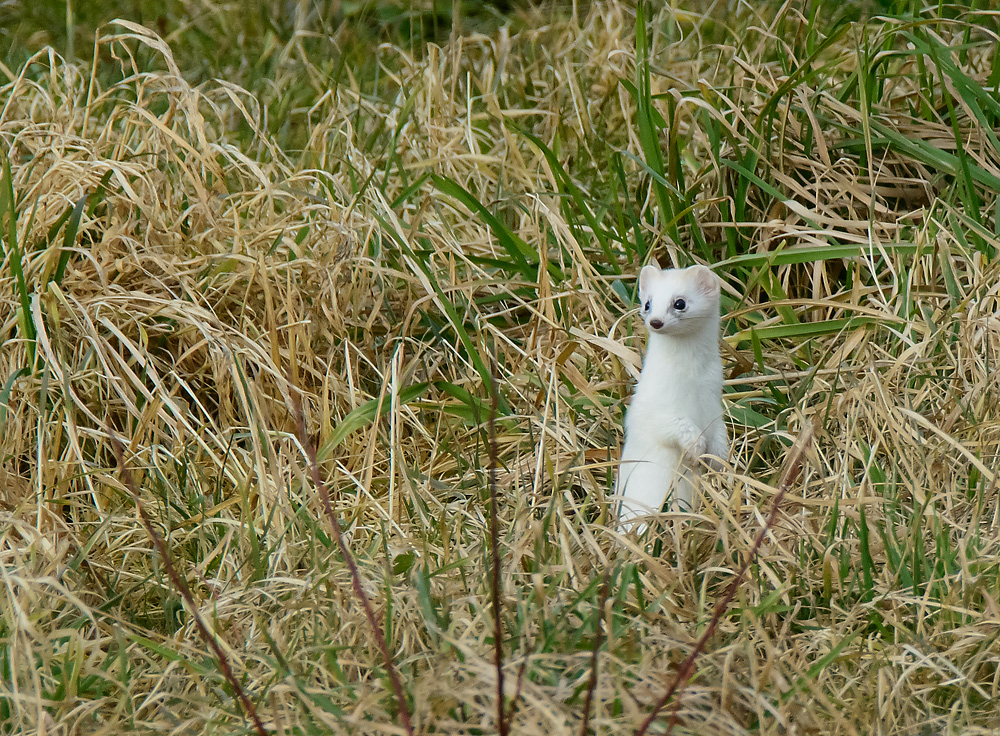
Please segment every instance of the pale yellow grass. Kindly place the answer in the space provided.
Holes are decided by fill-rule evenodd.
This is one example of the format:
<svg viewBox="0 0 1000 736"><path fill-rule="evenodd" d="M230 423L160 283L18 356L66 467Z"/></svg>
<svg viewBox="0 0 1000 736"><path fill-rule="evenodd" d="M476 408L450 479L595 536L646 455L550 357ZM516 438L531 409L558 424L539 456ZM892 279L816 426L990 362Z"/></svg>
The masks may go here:
<svg viewBox="0 0 1000 736"><path fill-rule="evenodd" d="M774 284L741 283L738 270L720 269L733 300L726 361L733 370L731 403L791 394L785 410L755 428L732 422L732 468L707 475L699 513L659 532L663 541L623 539L609 525L609 485L621 440L622 407L642 344L638 322L596 266L601 251L576 237L553 192L557 178L540 152L506 123L521 125L588 168L593 140L609 138L641 158L632 100L616 80L635 76L633 14L615 2L595 4L584 19L516 36L469 37L419 58L381 47L399 99L386 101L343 85L294 115L307 134L304 150L284 150L261 123L257 102L230 82L189 85L164 42L134 26L106 28L101 50L121 63L124 80L105 89L89 70L44 51L26 69L0 69L0 138L10 160L31 310L21 311L7 244L0 282L0 389L10 387L0 429L0 702L10 733L237 733L246 728L240 710L165 575L115 466L109 431L125 438L127 461L181 569L267 727L275 733L401 733L377 648L329 535L288 406L300 394L320 464L390 640L422 733L493 733L497 728L487 576L486 415L488 390L448 321L446 299L496 371L512 415L497 422L509 695L528 661L512 723L514 734L578 733L592 652L572 631L604 618L592 727L601 734L637 728L688 652L766 516L787 442L809 421L820 429L803 473L738 596L739 616L724 618L683 698L679 731L702 734L986 734L997 728L1000 544L996 474L1000 437L998 268L953 231L960 220L918 170L884 152L870 170L832 148L833 127L815 122L816 156L797 145L808 133L778 110L771 176L795 201L747 216L753 253L832 242L863 244L859 258L774 267ZM758 48L703 48L683 17L678 41L657 51L653 91L718 86L702 103L741 140L783 77ZM394 170L445 175L464 187L567 274L517 283L478 260L507 257L483 221L427 183L394 207L407 185L365 141L378 123L396 134ZM958 551L959 566L920 597L890 570L883 538L858 539L862 510L868 525ZM61 245L38 249L53 222L106 177L106 202L85 218L64 279L51 282ZM813 339L767 339L757 367L748 329L782 325L782 308L806 323L856 316L873 318ZM734 172L711 166L704 132L693 133L686 176L717 183ZM860 112L799 83L796 104L856 123ZM342 419L374 398L386 411L341 439ZM899 118L899 130L955 147L951 131ZM606 569L619 570L611 601L597 611L595 587ZM646 234L665 265L682 249L651 226ZM842 75L855 63L849 38L827 53ZM876 572L870 600L854 590L869 552ZM146 45L160 53L153 68L133 68L128 51ZM713 198L706 197L705 231L723 237ZM882 250L903 237L921 248L915 257ZM998 170L986 141L971 137L984 168ZM462 388L484 403L469 407L441 384ZM38 332L33 368L24 323ZM418 399L404 392L421 381L433 383ZM983 479L980 493L965 493L972 472ZM853 289L839 285L843 268L856 274ZM545 60L528 61L532 44L546 49ZM428 618L427 600L447 616Z"/></svg>

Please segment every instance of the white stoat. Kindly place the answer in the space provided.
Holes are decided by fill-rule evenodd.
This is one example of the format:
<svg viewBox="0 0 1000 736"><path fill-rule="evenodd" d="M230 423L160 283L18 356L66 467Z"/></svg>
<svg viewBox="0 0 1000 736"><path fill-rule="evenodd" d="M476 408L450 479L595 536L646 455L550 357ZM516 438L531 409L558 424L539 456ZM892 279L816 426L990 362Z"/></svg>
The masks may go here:
<svg viewBox="0 0 1000 736"><path fill-rule="evenodd" d="M621 499L619 522L622 529L632 528L635 517L658 513L670 492L674 508L691 510L699 457L706 453L727 460L729 455L729 443L722 413L722 366L719 349L720 279L707 267L698 265L685 269L660 269L653 264L643 267L639 279L640 312L648 329L647 348L641 373L625 419L625 438L616 490Z"/></svg>

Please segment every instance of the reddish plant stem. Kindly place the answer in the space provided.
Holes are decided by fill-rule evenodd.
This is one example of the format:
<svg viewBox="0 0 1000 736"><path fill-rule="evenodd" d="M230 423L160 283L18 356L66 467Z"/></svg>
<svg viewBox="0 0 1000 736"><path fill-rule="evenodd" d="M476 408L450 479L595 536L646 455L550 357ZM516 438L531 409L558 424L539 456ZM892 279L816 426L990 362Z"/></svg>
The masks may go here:
<svg viewBox="0 0 1000 736"><path fill-rule="evenodd" d="M788 468L775 496L770 512L763 526L757 535L739 570L715 608L711 620L691 652L682 664L677 674L665 692L657 701L652 711L635 733L635 736L644 736L659 713L674 694L677 693L677 705L683 691L694 671L695 661L715 631L730 602L734 597L744 576L757 554L766 536L776 519L784 496L800 472L804 453L811 441L813 432L812 425L808 424L796 442L788 463ZM676 707L664 736L669 736L677 720Z"/></svg>
<svg viewBox="0 0 1000 736"><path fill-rule="evenodd" d="M523 682L527 667L531 656L531 652L529 647L529 651L526 653L518 670L514 693L509 707L507 711L507 717L508 725L516 711L518 702L521 694Z"/></svg>
<svg viewBox="0 0 1000 736"><path fill-rule="evenodd" d="M497 677L497 707L498 729L500 736L508 736L509 724L504 698L503 642L502 631L499 538L498 517L498 498L496 477L498 462L498 450L496 436L495 422L498 409L498 389L495 378L491 378L491 406L488 421L489 446L490 538L492 563L491 580L491 590L494 633L494 652Z"/></svg>
<svg viewBox="0 0 1000 736"><path fill-rule="evenodd" d="M349 570L355 595L362 605L366 618L379 646L397 701L400 715L406 733L410 736L414 734L409 707L383 631L369 599L363 588L360 572L344 538L338 518L333 508L327 486L320 476L315 448L309 439L306 431L303 413L297 394L293 391L291 396L292 410L297 423L299 440L306 454L312 481L319 492L324 511L330 523L334 538L343 559Z"/></svg>
<svg viewBox="0 0 1000 736"><path fill-rule="evenodd" d="M238 698L245 713L250 719L258 736L267 736L267 732L254 705L235 676L229 663L228 657L216 638L201 618L191 590L172 562L165 540L156 530L145 509L135 482L124 461L124 446L109 424L106 428L110 437L122 482L131 494L141 521L147 533L152 540L166 572L172 583L187 605L200 635L213 651L223 675L230 684Z"/></svg>
<svg viewBox="0 0 1000 736"><path fill-rule="evenodd" d="M596 689L598 678L598 661L600 649L604 642L606 637L601 626L604 614L605 604L609 596L610 578L610 570L606 569L604 575L602 586L599 596L597 618L594 644L592 649L591 668L584 705L583 721L581 725L580 736L586 736L589 724L594 693Z"/></svg>

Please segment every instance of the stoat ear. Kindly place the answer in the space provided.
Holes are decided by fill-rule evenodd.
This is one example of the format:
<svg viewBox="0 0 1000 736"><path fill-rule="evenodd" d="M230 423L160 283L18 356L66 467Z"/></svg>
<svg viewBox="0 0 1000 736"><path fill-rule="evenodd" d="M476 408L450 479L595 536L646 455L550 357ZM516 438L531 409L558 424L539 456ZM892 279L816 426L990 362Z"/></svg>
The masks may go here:
<svg viewBox="0 0 1000 736"><path fill-rule="evenodd" d="M649 293L655 280L661 272L659 268L653 264L644 266L639 275L639 290L640 298L645 294Z"/></svg>
<svg viewBox="0 0 1000 736"><path fill-rule="evenodd" d="M696 265L689 268L688 271L697 287L701 292L709 296L715 296L719 295L721 288L721 283L719 277L707 267L702 265Z"/></svg>

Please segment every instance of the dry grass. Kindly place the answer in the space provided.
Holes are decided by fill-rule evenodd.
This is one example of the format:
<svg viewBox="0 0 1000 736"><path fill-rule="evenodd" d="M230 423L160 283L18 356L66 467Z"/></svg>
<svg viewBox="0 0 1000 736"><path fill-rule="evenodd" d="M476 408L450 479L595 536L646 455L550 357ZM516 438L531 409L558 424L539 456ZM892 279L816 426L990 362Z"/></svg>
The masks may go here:
<svg viewBox="0 0 1000 736"><path fill-rule="evenodd" d="M997 485L1000 416L998 278L997 18L989 13L876 18L839 27L790 7L653 14L647 48L635 32L635 7L608 0L577 14L522 10L520 33L458 36L446 47L378 47L379 79L330 78L329 68L291 40L273 77L190 84L167 42L135 25L104 26L93 65L70 63L46 49L20 68L0 67L0 139L10 170L2 176L0 299L0 733L247 733L250 724L165 570L117 466L109 429L126 441L125 460L181 574L268 730L276 734L403 732L384 662L323 512L290 406L300 396L319 465L389 642L418 733L493 733L498 729L489 576L489 375L497 374L501 391L496 427L506 691L514 702L511 733L578 733L586 715L594 733L627 733L639 727L688 654L765 520L791 439L809 422L819 429L805 466L682 697L676 732L704 734L986 734L1000 728L1000 508ZM732 468L706 475L699 513L662 523L642 539L620 537L607 522L623 409L643 341L631 302L634 275L647 259L714 262L724 279ZM266 101L243 89L270 88Z"/></svg>

